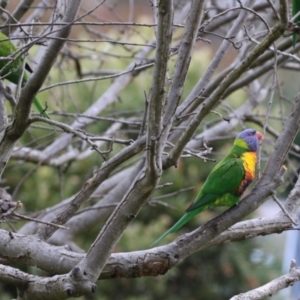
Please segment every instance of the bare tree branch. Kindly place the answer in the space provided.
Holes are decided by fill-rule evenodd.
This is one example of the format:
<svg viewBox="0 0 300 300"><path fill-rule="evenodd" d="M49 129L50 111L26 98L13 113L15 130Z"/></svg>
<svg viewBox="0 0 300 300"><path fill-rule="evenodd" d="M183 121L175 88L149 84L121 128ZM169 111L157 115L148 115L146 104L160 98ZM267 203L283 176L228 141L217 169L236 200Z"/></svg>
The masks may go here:
<svg viewBox="0 0 300 300"><path fill-rule="evenodd" d="M146 168L140 172L131 186L104 226L96 239L90 248L86 256L79 265L81 272L88 273L90 278L94 281L96 281L105 265L106 261L114 248L124 230L146 202L159 180L162 172L162 165L161 160L163 145L163 141L161 137L162 127L162 108L164 104L164 86L166 78L167 66L167 58L169 54L170 43L172 36L173 10L173 3L168 1L159 1L158 8L157 50L153 75L153 83L150 91L149 108L149 122L147 130L146 161Z"/></svg>
<svg viewBox="0 0 300 300"><path fill-rule="evenodd" d="M247 299L256 300L261 299L267 296L271 296L276 292L292 285L296 282L300 280L300 268L296 268L296 262L297 261L293 260L291 262L290 269L289 273L278 278L273 280L270 282L260 287L242 294L237 295L231 298L230 300L249 300Z"/></svg>

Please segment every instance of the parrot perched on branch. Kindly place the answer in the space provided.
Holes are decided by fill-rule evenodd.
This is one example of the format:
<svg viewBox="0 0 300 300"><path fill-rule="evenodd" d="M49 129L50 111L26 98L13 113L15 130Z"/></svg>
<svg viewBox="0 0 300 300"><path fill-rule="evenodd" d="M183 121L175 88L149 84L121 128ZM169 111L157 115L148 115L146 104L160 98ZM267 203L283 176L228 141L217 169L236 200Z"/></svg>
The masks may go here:
<svg viewBox="0 0 300 300"><path fill-rule="evenodd" d="M253 129L246 129L237 135L232 148L228 155L227 155L214 167L204 183L200 191L193 202L188 208L183 216L166 232L151 245L153 245L158 243L169 234L176 231L196 215L205 210L211 207L220 206L226 206L230 207L237 203L245 190L255 177L256 164L257 158L257 153L259 145L259 141L263 138L262 134Z"/></svg>
<svg viewBox="0 0 300 300"><path fill-rule="evenodd" d="M14 60L13 54L18 50L15 46L9 39L6 35L0 32L0 58L10 57L6 60L2 59L0 61L0 76L6 79L15 84L19 84L18 83L23 72L23 77L21 83L21 87L25 86L26 82L27 82L29 77L27 72L22 70L23 66L23 57L19 57ZM41 104L37 97L33 98L33 102L36 108L42 115L44 117L50 119L44 108ZM30 67L26 62L25 67L26 71L32 72Z"/></svg>

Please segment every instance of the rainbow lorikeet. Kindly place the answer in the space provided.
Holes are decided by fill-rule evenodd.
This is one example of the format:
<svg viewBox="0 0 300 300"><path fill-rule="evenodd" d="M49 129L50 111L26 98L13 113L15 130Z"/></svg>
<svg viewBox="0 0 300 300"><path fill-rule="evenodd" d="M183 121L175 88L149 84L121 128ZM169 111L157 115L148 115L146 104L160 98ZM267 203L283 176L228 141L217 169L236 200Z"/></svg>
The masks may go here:
<svg viewBox="0 0 300 300"><path fill-rule="evenodd" d="M15 46L9 39L6 35L0 32L0 77L6 78L6 79L15 84L18 84L19 80L23 73L23 76L21 84L22 88L28 80L29 76L27 72L22 72L23 64L23 57L17 57L19 58L14 57L14 53L18 50ZM48 115L36 96L33 101L36 108L42 115L44 117L49 119ZM25 67L27 71L32 72L30 67L26 62ZM9 57L7 60L2 58Z"/></svg>
<svg viewBox="0 0 300 300"><path fill-rule="evenodd" d="M183 216L172 227L153 243L154 244L158 243L169 234L176 231L196 215L205 210L211 207L220 206L226 206L230 207L237 203L245 190L255 177L255 173L257 157L257 153L259 145L259 141L263 138L262 134L253 129L247 129L238 134L235 140L231 151L214 167L204 183L200 191L193 202L188 208Z"/></svg>

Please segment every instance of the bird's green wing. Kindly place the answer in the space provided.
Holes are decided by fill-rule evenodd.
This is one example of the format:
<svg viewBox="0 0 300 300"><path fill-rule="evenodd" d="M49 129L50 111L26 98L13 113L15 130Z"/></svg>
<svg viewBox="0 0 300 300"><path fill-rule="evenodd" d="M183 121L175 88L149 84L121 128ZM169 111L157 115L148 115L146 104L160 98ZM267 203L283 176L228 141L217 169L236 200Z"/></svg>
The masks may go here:
<svg viewBox="0 0 300 300"><path fill-rule="evenodd" d="M28 74L22 70L23 66L23 57L19 57L14 60L10 60L14 57L9 58L11 59L4 60L0 60L0 76L6 79L15 84L18 84L21 76L23 75L22 81L21 85L24 86L28 79ZM10 56L18 50L13 43L9 40L7 36L0 32L0 56L1 58ZM41 113L43 117L50 119L43 106L40 102L36 96L33 100L33 102L37 110ZM25 69L32 73L32 71L27 63L25 65Z"/></svg>
<svg viewBox="0 0 300 300"><path fill-rule="evenodd" d="M292 9L292 15L295 16L300 10L300 0L293 0ZM294 33L292 37L293 41L293 46L294 48L297 42L298 36L298 35L299 34ZM295 23L297 24L299 21L300 23L300 15L294 20L294 24Z"/></svg>
<svg viewBox="0 0 300 300"><path fill-rule="evenodd" d="M227 200L221 198L227 194L235 191L240 185L244 177L245 171L243 165L242 160L238 158L229 157L227 156L222 160L214 167L192 205L187 209L185 214L166 232L160 237L151 245L157 244L169 234L176 231L196 215L202 211L210 207L216 205L220 205L217 203L218 199L223 199L222 200L222 205L228 205L224 204ZM239 197L234 195L230 195L228 200L230 204L234 200L238 201Z"/></svg>
<svg viewBox="0 0 300 300"><path fill-rule="evenodd" d="M14 60L10 56L17 51L17 49L13 43L9 40L7 36L1 33L0 34L0 57L2 58L0 61L0 73L1 77L5 78L15 84L18 84L18 81L22 73L22 70L23 60L20 58ZM10 57L8 60L2 59L6 57Z"/></svg>
<svg viewBox="0 0 300 300"><path fill-rule="evenodd" d="M216 165L208 177L198 195L195 200L187 210L187 212L199 209L203 210L211 206L217 206L218 204L216 201L221 197L229 193L230 194L234 193L239 187L245 175L245 171L242 160L239 158L226 157Z"/></svg>

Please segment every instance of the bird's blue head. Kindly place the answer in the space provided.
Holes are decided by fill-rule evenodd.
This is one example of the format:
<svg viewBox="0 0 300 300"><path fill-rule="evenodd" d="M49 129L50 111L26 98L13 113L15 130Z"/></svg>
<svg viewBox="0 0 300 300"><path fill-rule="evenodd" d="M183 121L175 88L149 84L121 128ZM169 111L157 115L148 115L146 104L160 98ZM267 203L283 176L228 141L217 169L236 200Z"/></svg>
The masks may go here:
<svg viewBox="0 0 300 300"><path fill-rule="evenodd" d="M259 132L254 129L245 129L245 130L238 134L235 140L234 144L240 147L245 148L249 151L257 152L259 145L259 139L260 141L263 137L263 135Z"/></svg>

